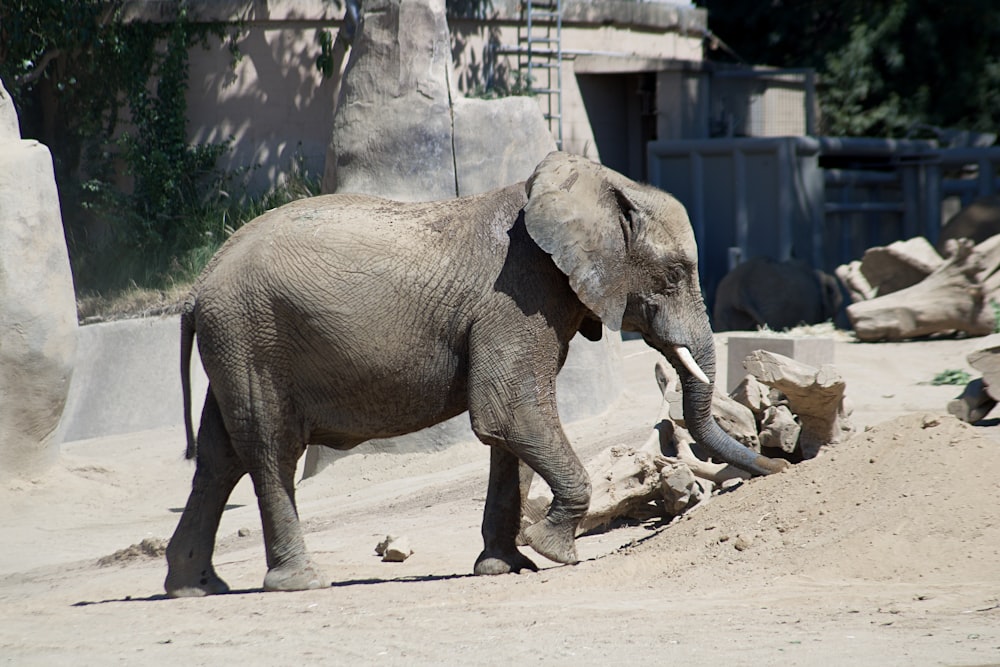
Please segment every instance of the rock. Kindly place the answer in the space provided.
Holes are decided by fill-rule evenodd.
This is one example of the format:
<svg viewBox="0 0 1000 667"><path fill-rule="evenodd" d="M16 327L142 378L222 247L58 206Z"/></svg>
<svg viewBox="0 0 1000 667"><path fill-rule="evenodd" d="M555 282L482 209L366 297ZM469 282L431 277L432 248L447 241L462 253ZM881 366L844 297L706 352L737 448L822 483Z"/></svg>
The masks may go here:
<svg viewBox="0 0 1000 667"><path fill-rule="evenodd" d="M754 415L755 419L759 422L764 416L765 411L772 405L769 395L770 389L762 385L751 375L746 375L729 396L738 403L748 408Z"/></svg>
<svg viewBox="0 0 1000 667"><path fill-rule="evenodd" d="M706 491L704 483L696 477L689 467L682 463L677 463L662 469L660 479L660 490L667 513L673 515L679 515L700 502L710 495L710 490Z"/></svg>
<svg viewBox="0 0 1000 667"><path fill-rule="evenodd" d="M364 4L360 33L356 36L344 77L334 119L322 191L365 193L404 201L433 200L479 193L525 180L555 144L537 103L531 98L507 98L495 101L464 99L453 85L450 39L443 0L373 0Z"/></svg>
<svg viewBox="0 0 1000 667"><path fill-rule="evenodd" d="M53 462L57 454L60 436L57 430L68 392L75 357L77 325L75 298L50 153L46 147L33 140L21 140L17 134L12 135L11 106L8 95L0 83L0 478L25 477L37 474Z"/></svg>
<svg viewBox="0 0 1000 667"><path fill-rule="evenodd" d="M550 152L556 149L556 144L534 98L521 96L489 100L481 100L460 98L454 100L455 132L455 159L458 170L458 196L477 194L525 180L532 174L536 165Z"/></svg>
<svg viewBox="0 0 1000 667"><path fill-rule="evenodd" d="M759 350L746 357L745 368L762 383L780 391L785 395L789 410L798 417L802 429L799 439L799 445L803 458L813 458L822 446L838 443L850 436L854 430L848 419L850 412L844 400L846 384L833 367L826 365L818 369L770 352Z"/></svg>
<svg viewBox="0 0 1000 667"><path fill-rule="evenodd" d="M761 429L759 435L761 447L779 449L790 454L796 451L801 431L801 427L787 406L769 406L764 412L761 421Z"/></svg>
<svg viewBox="0 0 1000 667"><path fill-rule="evenodd" d="M456 196L456 176L452 150L452 119L449 101L451 59L444 0L372 0L364 4L360 33L356 35L342 81L326 163L323 191L364 193L409 201L441 199Z"/></svg>
<svg viewBox="0 0 1000 667"><path fill-rule="evenodd" d="M395 536L387 535L385 539L378 543L375 549L377 555L382 556L382 562L403 562L414 553L410 545L409 539L404 536Z"/></svg>
<svg viewBox="0 0 1000 667"><path fill-rule="evenodd" d="M16 141L20 140L19 122L13 100L4 87L2 81L0 81L0 142L12 141Z"/></svg>

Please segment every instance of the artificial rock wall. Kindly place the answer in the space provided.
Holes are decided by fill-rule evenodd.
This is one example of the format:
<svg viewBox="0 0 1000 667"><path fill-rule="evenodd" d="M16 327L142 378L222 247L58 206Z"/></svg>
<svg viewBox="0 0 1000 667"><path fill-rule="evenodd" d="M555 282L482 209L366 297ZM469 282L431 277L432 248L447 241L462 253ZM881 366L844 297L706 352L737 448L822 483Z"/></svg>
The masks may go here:
<svg viewBox="0 0 1000 667"><path fill-rule="evenodd" d="M324 192L364 193L405 201L433 200L481 193L526 179L542 159L556 146L538 104L530 97L511 97L495 100L468 99L461 96L453 82L451 45L443 0L366 0L341 86L327 157L323 186Z"/></svg>
<svg viewBox="0 0 1000 667"><path fill-rule="evenodd" d="M33 140L21 140L18 120L11 98L0 81L0 478L30 477L41 472L55 460L59 443L58 427L67 396L75 357L77 325L74 289L64 236L51 156L47 148Z"/></svg>

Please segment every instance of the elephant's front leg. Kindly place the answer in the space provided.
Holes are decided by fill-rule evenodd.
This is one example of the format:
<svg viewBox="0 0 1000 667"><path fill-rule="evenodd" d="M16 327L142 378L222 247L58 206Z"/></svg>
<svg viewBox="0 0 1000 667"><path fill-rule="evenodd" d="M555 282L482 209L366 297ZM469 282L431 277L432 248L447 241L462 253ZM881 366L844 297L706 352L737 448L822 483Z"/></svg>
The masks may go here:
<svg viewBox="0 0 1000 667"><path fill-rule="evenodd" d="M576 529L589 507L591 488L589 477L565 436L559 421L555 398L556 354L524 354L490 345L482 350L473 346L469 385L469 410L473 429L478 438L495 449L512 453L542 477L552 490L553 501L545 518L526 528L523 535L528 544L538 553L556 562L573 563L578 561L575 540ZM497 475L495 497L504 499L506 507L518 507L517 521L521 520L517 465L511 460L505 458ZM516 525L512 517L505 515L502 525ZM511 548L517 533L515 528L511 528ZM493 473L491 469L491 492L494 485Z"/></svg>
<svg viewBox="0 0 1000 667"><path fill-rule="evenodd" d="M520 530L521 504L522 495L518 485L519 463L517 457L498 446L492 446L491 451L490 476L482 529L484 549L476 561L474 570L476 574L503 574L528 569L537 572L537 566L516 548L516 538Z"/></svg>

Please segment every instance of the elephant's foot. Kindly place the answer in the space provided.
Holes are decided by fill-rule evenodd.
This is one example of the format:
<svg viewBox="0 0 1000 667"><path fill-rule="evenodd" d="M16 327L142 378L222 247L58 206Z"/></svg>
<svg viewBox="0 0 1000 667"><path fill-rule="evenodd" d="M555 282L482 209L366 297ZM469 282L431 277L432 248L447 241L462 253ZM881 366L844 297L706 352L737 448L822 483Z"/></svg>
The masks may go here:
<svg viewBox="0 0 1000 667"><path fill-rule="evenodd" d="M264 591L293 591L323 588L330 585L330 579L317 567L310 560L300 563L292 563L275 567L270 569L264 579Z"/></svg>
<svg viewBox="0 0 1000 667"><path fill-rule="evenodd" d="M164 585L167 595L172 598L187 597L200 597L228 593L231 588L210 568L204 570L195 577L187 575L179 575L174 570L169 571Z"/></svg>
<svg viewBox="0 0 1000 667"><path fill-rule="evenodd" d="M538 567L534 562L515 548L512 552L504 552L485 550L477 558L474 568L474 573L478 575L498 575L512 572L519 573L524 569L538 572Z"/></svg>
<svg viewBox="0 0 1000 667"><path fill-rule="evenodd" d="M523 535L528 544L538 553L558 563L573 564L579 562L575 542L575 526L567 523L555 524L548 517L522 530Z"/></svg>

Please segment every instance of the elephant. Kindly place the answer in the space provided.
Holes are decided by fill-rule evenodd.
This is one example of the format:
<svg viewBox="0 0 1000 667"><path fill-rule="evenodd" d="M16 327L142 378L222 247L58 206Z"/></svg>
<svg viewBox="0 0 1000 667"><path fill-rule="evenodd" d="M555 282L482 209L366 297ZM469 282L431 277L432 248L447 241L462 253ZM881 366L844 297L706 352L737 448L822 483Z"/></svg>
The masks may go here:
<svg viewBox="0 0 1000 667"><path fill-rule="evenodd" d="M236 231L209 262L181 308L181 362L188 458L197 458L191 493L167 550L166 592L171 596L200 596L229 590L211 563L216 531L230 491L245 473L251 476L261 514L267 566L263 590L300 590L330 585L306 548L295 505L294 473L307 443L347 450L369 439L402 435L468 411L473 433L490 448L490 464L482 531L484 546L474 565L475 574L499 574L538 569L516 546L521 526L520 465L524 464L550 484L554 498L546 516L522 531L528 547L560 564L576 563L575 529L588 508L591 482L563 432L556 409L555 379L576 332L597 340L604 329L636 331L676 368L681 379L686 423L694 438L716 457L760 476L783 470L787 461L764 457L727 436L711 417L715 355L711 329L699 286L696 243L684 207L672 197L579 156L555 151L543 159L528 180L483 194L435 202L399 203L365 195L335 194L303 199L269 211ZM193 433L189 365L195 340L209 384L197 437Z"/></svg>
<svg viewBox="0 0 1000 667"><path fill-rule="evenodd" d="M949 257L951 253L948 246L948 241L953 239L968 238L976 245L1000 233L1000 195L988 195L975 200L951 217L942 227L935 248L944 257Z"/></svg>
<svg viewBox="0 0 1000 667"><path fill-rule="evenodd" d="M835 318L843 302L840 285L835 277L820 270L815 270L801 260L779 261L765 257L756 257L742 263L723 277L716 290L713 317L714 328L718 331L739 330L755 330L763 326L776 330L783 330L802 324L816 324Z"/></svg>

